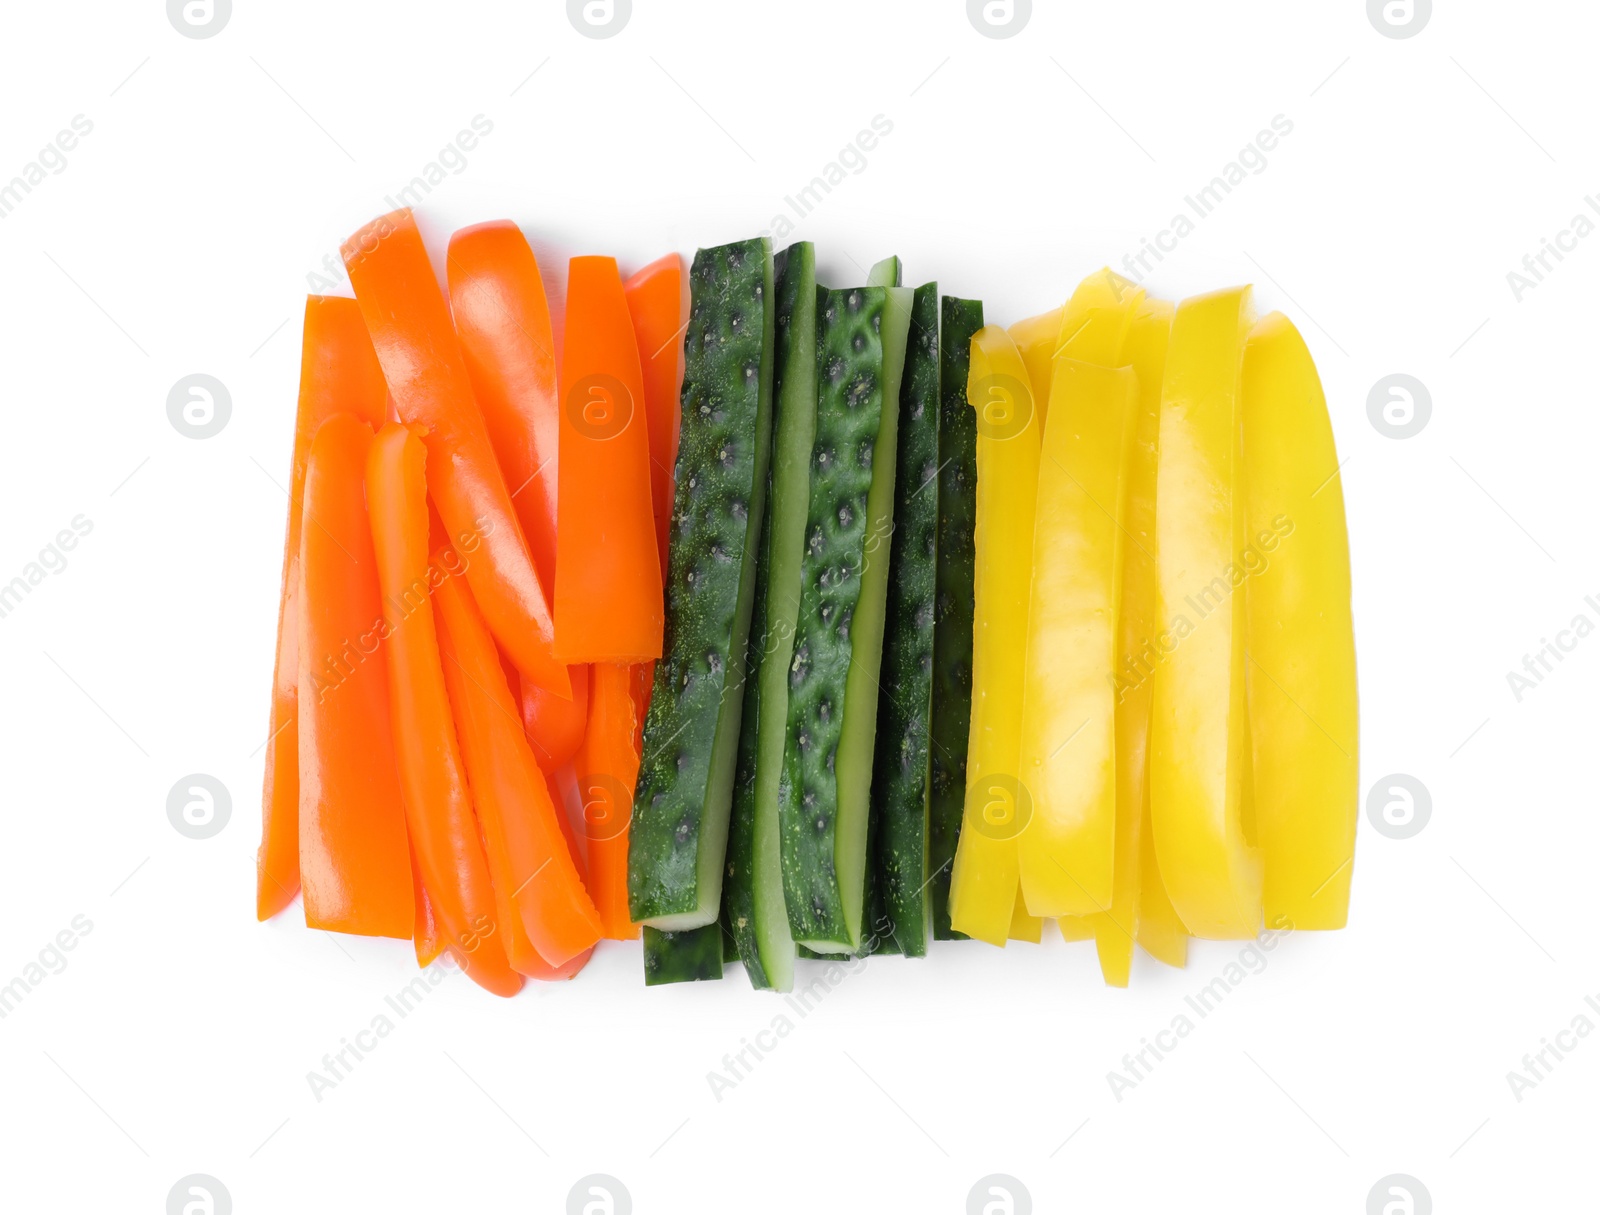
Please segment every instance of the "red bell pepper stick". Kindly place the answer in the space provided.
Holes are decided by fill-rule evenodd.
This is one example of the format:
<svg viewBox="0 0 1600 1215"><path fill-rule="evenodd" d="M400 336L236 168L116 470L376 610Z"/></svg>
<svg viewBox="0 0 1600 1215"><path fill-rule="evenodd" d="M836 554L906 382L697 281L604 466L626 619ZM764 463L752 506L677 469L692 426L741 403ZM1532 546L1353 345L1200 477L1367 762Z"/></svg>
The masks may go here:
<svg viewBox="0 0 1600 1215"><path fill-rule="evenodd" d="M523 673L558 696L571 695L565 665L554 657L554 629L547 588L541 583L499 467L448 310L410 210L401 210L378 219L351 237L342 248L346 265L399 415L406 422L426 428L430 490L453 537L473 532L481 539L482 557L471 564L468 578L494 634Z"/></svg>
<svg viewBox="0 0 1600 1215"><path fill-rule="evenodd" d="M614 259L580 256L571 260L561 370L560 463L556 597L557 653L570 662L633 663L660 658L663 638L663 596L650 492L650 459L641 368L626 301Z"/></svg>
<svg viewBox="0 0 1600 1215"><path fill-rule="evenodd" d="M410 856L390 725L390 696L383 656L379 583L365 499L366 465L374 434L369 424L351 413L336 413L317 430L306 469L303 508L310 523L301 533L298 680L303 695L298 707L299 795L299 859L307 925L327 930L408 939L413 934L414 900Z"/></svg>
<svg viewBox="0 0 1600 1215"><path fill-rule="evenodd" d="M460 577L443 578L434 591L444 675L461 750L483 834L500 922L508 927L506 941L511 967L531 976L562 965L592 947L601 937L601 920L582 883L557 820L557 811L527 740L492 638ZM447 546L435 549L434 568L458 571L462 558Z"/></svg>
<svg viewBox="0 0 1600 1215"><path fill-rule="evenodd" d="M683 336L687 325L681 257L672 252L644 267L623 283L642 368L650 457L653 512L657 532L659 564L664 575L668 564L668 537L674 490L674 471L680 422L680 394L683 370Z"/></svg>
<svg viewBox="0 0 1600 1215"><path fill-rule="evenodd" d="M383 424L388 392L357 304L351 299L311 296L306 301L300 386L291 467L269 740L267 744L262 799L263 831L258 857L257 915L263 921L288 906L300 888L297 696L301 526L304 483L313 436L324 421L338 410L354 413L375 428Z"/></svg>
<svg viewBox="0 0 1600 1215"><path fill-rule="evenodd" d="M636 710L633 695L633 666L608 663L592 667L588 727L574 764L583 810L583 824L588 846L587 883L608 939L634 939L640 929L630 921L627 883L629 828L640 757Z"/></svg>
<svg viewBox="0 0 1600 1215"><path fill-rule="evenodd" d="M392 423L384 427L372 445L367 468L368 506L389 635L384 647L390 679L392 724L402 792L414 855L443 939L467 975L496 995L514 995L524 981L508 964L480 833L458 745L444 681L429 589L445 575L428 567L428 524L424 443L406 426Z"/></svg>

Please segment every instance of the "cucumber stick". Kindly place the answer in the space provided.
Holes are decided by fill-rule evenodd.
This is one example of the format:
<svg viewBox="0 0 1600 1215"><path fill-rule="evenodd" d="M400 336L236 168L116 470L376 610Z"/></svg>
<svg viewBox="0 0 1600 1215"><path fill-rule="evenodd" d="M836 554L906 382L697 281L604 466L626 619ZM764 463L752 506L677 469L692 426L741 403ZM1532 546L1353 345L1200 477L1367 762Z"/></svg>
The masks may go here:
<svg viewBox="0 0 1600 1215"><path fill-rule="evenodd" d="M915 289L905 370L900 393L894 516L873 785L874 874L881 908L900 953L925 957L931 926L928 878L929 745L934 642L937 551L940 390L939 310L937 283L929 283Z"/></svg>
<svg viewBox="0 0 1600 1215"><path fill-rule="evenodd" d="M855 952L862 939L872 771L892 524L899 389L911 312L912 291L897 287L898 260L875 265L868 287L818 292L816 433L813 444L794 653L789 666L788 728L779 794L783 878L789 922L796 940L821 952Z"/></svg>
<svg viewBox="0 0 1600 1215"><path fill-rule="evenodd" d="M768 473L775 317L771 242L762 238L697 251L690 273L691 309L686 333L680 445L676 468L669 565L665 591L665 649L656 669L634 802L629 849L629 904L633 921L672 932L709 925L718 917L742 707L749 630Z"/></svg>
<svg viewBox="0 0 1600 1215"><path fill-rule="evenodd" d="M974 533L976 514L976 413L966 398L972 336L984 326L982 302L945 296L941 299L938 518L930 767L928 890L935 940L964 938L950 926L949 885L965 804L968 738L971 712L975 558Z"/></svg>
<svg viewBox="0 0 1600 1215"><path fill-rule="evenodd" d="M721 979L723 975L723 934L721 924L714 922L699 928L680 931L663 931L647 926L643 929L643 950L646 986L679 982Z"/></svg>
<svg viewBox="0 0 1600 1215"><path fill-rule="evenodd" d="M783 991L792 989L795 946L789 925L782 880L778 793L786 739L789 666L798 611L810 462L816 419L816 285L814 249L810 242L797 242L776 259L775 402L769 495L758 565L758 589L754 608L727 870L729 886L723 912L753 986Z"/></svg>

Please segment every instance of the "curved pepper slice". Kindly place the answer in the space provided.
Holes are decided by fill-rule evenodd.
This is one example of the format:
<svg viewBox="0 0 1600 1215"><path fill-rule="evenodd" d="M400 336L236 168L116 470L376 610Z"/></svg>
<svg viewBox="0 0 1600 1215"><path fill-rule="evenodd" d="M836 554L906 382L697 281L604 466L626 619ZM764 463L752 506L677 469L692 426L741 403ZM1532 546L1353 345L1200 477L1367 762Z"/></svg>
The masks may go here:
<svg viewBox="0 0 1600 1215"><path fill-rule="evenodd" d="M382 607L363 484L373 428L352 413L336 413L319 428L312 444L305 477L304 508L311 523L301 533L298 684L305 693L297 714L300 771L299 850L306 923L313 928L407 939L413 934L414 902L410 855L391 732L388 678L382 655Z"/></svg>
<svg viewBox="0 0 1600 1215"><path fill-rule="evenodd" d="M1031 796L1033 813L1018 841L1021 884L1030 911L1045 916L1089 915L1111 910L1116 832L1116 748L1114 671L1117 653L1127 508L1127 470L1136 417L1137 379L1122 363L1135 295L1118 299L1104 271L1085 280L1063 311L1039 472L1021 738L1020 778Z"/></svg>
<svg viewBox="0 0 1600 1215"><path fill-rule="evenodd" d="M1142 298L1142 292L1128 297L1132 312L1124 352L1139 382L1136 417L1126 479L1126 508L1116 674L1114 679L1116 748L1116 840L1111 904L1107 911L1060 922L1067 940L1094 937L1104 980L1115 987L1128 985L1135 939L1162 962L1181 967L1186 959L1187 934L1168 901L1155 858L1149 823L1148 744L1153 665L1160 657L1155 645L1160 604L1156 515L1156 471L1161 390L1173 309L1169 302Z"/></svg>
<svg viewBox="0 0 1600 1215"><path fill-rule="evenodd" d="M1027 369L1030 387L1040 415L1041 435L1047 421L1050 395L1064 306L1059 306L1044 313L1013 323L1007 331Z"/></svg>
<svg viewBox="0 0 1600 1215"><path fill-rule="evenodd" d="M556 596L557 650L566 662L637 663L661 657L664 615L661 574L651 495L649 444L643 381L636 341L615 260L601 256L571 259L561 368L560 463Z"/></svg>
<svg viewBox="0 0 1600 1215"><path fill-rule="evenodd" d="M640 762L633 668L626 664L595 664L591 669L589 726L574 762L588 852L587 883L608 939L628 940L639 936L640 928L630 918L627 884L628 853L633 800Z"/></svg>
<svg viewBox="0 0 1600 1215"><path fill-rule="evenodd" d="M407 208L379 218L349 238L341 251L400 419L425 428L431 493L451 535L477 534L483 553L469 568L468 579L495 636L523 674L558 696L571 696L566 666L555 658L553 618L547 589L540 581L473 390L457 335L411 212Z"/></svg>
<svg viewBox="0 0 1600 1215"><path fill-rule="evenodd" d="M508 961L521 973L539 976L585 952L601 938L601 920L581 881L556 817L558 812L528 742L493 641L477 607L458 576L442 579L433 592L445 681L493 881L498 923L506 925ZM447 570L469 560L447 546L435 546L434 567Z"/></svg>
<svg viewBox="0 0 1600 1215"><path fill-rule="evenodd" d="M526 735L541 769L547 776L571 761L581 744L587 723L589 692L589 668L587 664L572 664L568 668L572 692L570 699L560 698L525 679L520 681L520 707Z"/></svg>
<svg viewBox="0 0 1600 1215"><path fill-rule="evenodd" d="M1123 482L1134 417L1137 386L1133 371L1060 358L1054 367L1052 419L1047 424L1040 470L1023 715L1020 778L1032 797L1033 815L1018 840L1021 885L1031 912L1045 916L1086 915L1109 910L1112 900L1116 812L1115 694L1112 683L1118 637L1125 500Z"/></svg>
<svg viewBox="0 0 1600 1215"><path fill-rule="evenodd" d="M1030 808L1018 778L1021 716L1033 537L1040 454L1040 427L1025 366L1011 338L998 326L986 326L973 337L967 397L978 412L973 679L966 804L951 880L951 924L955 930L1003 947L1012 924L1018 889L1017 833L1025 828Z"/></svg>
<svg viewBox="0 0 1600 1215"><path fill-rule="evenodd" d="M1157 520L1164 629L1172 647L1154 677L1151 737L1151 807L1156 852L1171 902L1192 935L1210 940L1255 937L1261 923L1261 859L1246 810L1249 765L1244 667L1245 577L1240 378L1244 342L1252 321L1248 287L1188 298L1178 306L1172 327L1162 393L1157 483Z"/></svg>
<svg viewBox="0 0 1600 1215"><path fill-rule="evenodd" d="M1137 306L1128 339L1128 353L1139 382L1138 418L1130 463L1128 523L1130 542L1124 550L1124 582L1118 689L1118 847L1112 911L1105 922L1096 917L1096 941L1106 982L1125 986L1131 967L1131 933L1152 957L1181 968L1187 960L1187 934L1166 893L1155 855L1150 824L1149 739L1153 668L1144 665L1154 660L1160 608L1156 490L1161 392L1174 308L1170 302L1146 299Z"/></svg>
<svg viewBox="0 0 1600 1215"><path fill-rule="evenodd" d="M314 435L324 421L338 411L351 412L375 429L383 424L388 392L358 305L348 298L309 296L305 308L300 385L291 468L269 739L267 743L262 798L263 829L258 858L257 919L264 920L289 906L300 887L298 807L299 796L297 715L299 650L298 644L302 505L307 463Z"/></svg>
<svg viewBox="0 0 1600 1215"><path fill-rule="evenodd" d="M554 588L557 548L559 413L556 358L549 302L535 256L520 228L507 219L470 226L453 233L448 248L447 269L451 306L472 386L542 587ZM569 761L581 741L587 710L587 667L569 665L570 697L545 690L532 678L517 681L525 727L542 769L548 774Z"/></svg>
<svg viewBox="0 0 1600 1215"><path fill-rule="evenodd" d="M1338 929L1346 924L1358 804L1358 715L1347 531L1337 455L1321 383L1304 340L1285 316L1273 312L1254 328L1245 347L1243 381L1248 538L1264 565L1246 583L1249 716L1256 759L1254 793L1265 869L1263 902L1267 923L1303 929Z"/></svg>
<svg viewBox="0 0 1600 1215"><path fill-rule="evenodd" d="M492 887L443 678L430 589L447 574L428 566L428 523L423 442L404 425L387 424L372 444L367 469L367 496L380 585L390 616L384 649L390 678L392 726L410 840L440 935L466 974L493 994L512 996L522 987L523 977L510 968L498 928Z"/></svg>
<svg viewBox="0 0 1600 1215"><path fill-rule="evenodd" d="M683 374L683 336L687 323L684 304L682 258L671 252L644 267L624 282L624 293L634 329L642 371L649 446L653 511L658 539L660 568L664 574L668 564L668 540L674 490L673 478L680 422L680 392Z"/></svg>
<svg viewBox="0 0 1600 1215"><path fill-rule="evenodd" d="M447 276L451 309L472 388L542 586L552 588L555 576L559 421L556 355L549 304L537 261L522 231L508 219L473 225L451 234L447 255Z"/></svg>

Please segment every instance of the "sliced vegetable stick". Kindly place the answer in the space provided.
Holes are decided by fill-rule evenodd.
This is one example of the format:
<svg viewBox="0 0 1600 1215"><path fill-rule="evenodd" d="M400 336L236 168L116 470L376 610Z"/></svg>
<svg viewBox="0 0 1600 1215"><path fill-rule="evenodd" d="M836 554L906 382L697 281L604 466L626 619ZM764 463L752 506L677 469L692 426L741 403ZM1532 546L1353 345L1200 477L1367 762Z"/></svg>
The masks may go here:
<svg viewBox="0 0 1600 1215"><path fill-rule="evenodd" d="M572 692L570 698L560 698L527 679L519 680L520 708L526 736L542 771L548 775L572 760L582 742L588 714L589 668L585 663L568 666Z"/></svg>
<svg viewBox="0 0 1600 1215"><path fill-rule="evenodd" d="M357 304L348 298L309 296L305 305L300 387L291 468L270 727L265 760L262 803L263 827L258 859L257 918L263 921L288 906L300 888L298 808L299 795L297 710L300 565L303 490L311 444L318 427L337 410L351 412L375 428L383 425L388 391Z"/></svg>
<svg viewBox="0 0 1600 1215"><path fill-rule="evenodd" d="M423 442L408 427L393 423L386 425L372 445L367 471L367 494L380 581L389 614L385 653L390 677L392 722L404 803L415 857L444 941L468 976L494 994L512 996L522 987L522 976L510 968L497 923L493 892L444 682L429 590L442 573L428 568L428 523Z"/></svg>
<svg viewBox="0 0 1600 1215"><path fill-rule="evenodd" d="M1015 344L1027 370L1029 383L1036 405L1040 412L1040 427L1042 432L1047 418L1055 358L1060 335L1061 321L1065 308L1059 306L1044 313L1013 323L1007 331Z"/></svg>
<svg viewBox="0 0 1600 1215"><path fill-rule="evenodd" d="M557 820L557 811L525 735L491 636L469 591L457 576L444 579L434 591L444 675L460 746L483 835L500 923L508 924L508 958L513 968L531 975L566 962L593 946L601 937L601 920L581 881ZM436 549L435 567L447 567L449 548ZM538 960L530 970L529 952L537 950Z"/></svg>
<svg viewBox="0 0 1600 1215"><path fill-rule="evenodd" d="M1265 864L1264 912L1269 926L1283 921L1297 929L1338 929L1346 924L1358 805L1358 708L1352 624L1348 538L1336 450L1320 379L1303 340L1287 317L1273 312L1253 329L1244 351L1243 394L1249 553L1260 561L1244 588L1247 612L1249 713L1254 743L1256 815Z"/></svg>
<svg viewBox="0 0 1600 1215"><path fill-rule="evenodd" d="M1261 858L1248 829L1243 807L1246 782L1245 637L1244 494L1241 454L1240 371L1245 339L1253 321L1248 287L1184 299L1175 312L1162 391L1157 484L1157 518L1164 627L1177 642L1154 676L1151 736L1151 807L1157 857L1172 904L1192 935L1209 939L1254 938L1261 924Z"/></svg>
<svg viewBox="0 0 1600 1215"><path fill-rule="evenodd" d="M435 961L444 950L445 944L439 933L437 919L422 881L420 868L416 865L413 852L413 879L416 910L414 937L415 952L419 968L425 968Z"/></svg>
<svg viewBox="0 0 1600 1215"><path fill-rule="evenodd" d="M674 491L673 476L680 422L680 391L683 374L683 336L687 325L681 257L671 252L644 267L624 282L624 291L637 343L642 372L651 466L650 471L653 511L658 539L660 569L665 572L668 562L668 538Z"/></svg>
<svg viewBox="0 0 1600 1215"><path fill-rule="evenodd" d="M536 259L520 228L504 219L463 228L452 235L446 260L451 305L469 376L542 586L554 591L557 545L559 414L556 354L548 299ZM522 679L511 685L519 691L526 730L542 770L548 773L569 762L581 740L587 714L587 667L569 665L570 698L543 689L536 680Z"/></svg>
<svg viewBox="0 0 1600 1215"><path fill-rule="evenodd" d="M541 583L496 458L447 307L411 213L407 208L382 217L351 236L341 251L401 420L426 427L430 489L452 536L478 535L484 552L469 568L468 578L494 634L526 676L558 696L571 696L565 664L555 659L550 590Z"/></svg>
<svg viewBox="0 0 1600 1215"><path fill-rule="evenodd" d="M415 909L406 825L390 727L390 695L384 662L379 583L364 495L366 464L374 433L367 422L350 413L336 413L317 430L305 473L304 506L312 525L301 532L298 681L305 694L299 706L297 731L300 763L299 860L307 925L320 929L407 939L413 935Z"/></svg>
<svg viewBox="0 0 1600 1215"><path fill-rule="evenodd" d="M1038 943L1042 943L1044 918L1032 916L1028 911L1019 886L1008 935L1009 939Z"/></svg>
<svg viewBox="0 0 1600 1215"><path fill-rule="evenodd" d="M595 664L591 670L589 724L574 765L583 808L583 824L588 846L587 883L608 939L635 939L640 928L630 920L627 883L628 855L633 799L640 761L632 670L627 664Z"/></svg>
<svg viewBox="0 0 1600 1215"><path fill-rule="evenodd" d="M1032 799L1033 817L1018 841L1022 888L1031 908L1045 915L1092 915L1111 909L1116 828L1116 772L1114 671L1117 655L1126 505L1124 485L1134 428L1137 380L1124 366L1133 309L1144 293L1124 290L1106 269L1085 277L1060 313L1050 389L1058 397L1044 427L1034 545L1022 735L1021 777Z"/></svg>
<svg viewBox="0 0 1600 1215"><path fill-rule="evenodd" d="M570 264L561 370L562 387L556 601L557 651L567 662L634 663L660 658L663 638L662 582L650 489L650 458L642 374L632 326L615 261L605 257L577 257Z"/></svg>
<svg viewBox="0 0 1600 1215"><path fill-rule="evenodd" d="M557 364L549 304L540 271L527 239L512 221L499 220L466 227L451 235L447 255L447 276L451 309L472 387L542 587L554 587L558 490L559 409L557 391Z"/></svg>
<svg viewBox="0 0 1600 1215"><path fill-rule="evenodd" d="M966 808L951 881L951 925L956 930L1003 947L1009 933L1018 887L1017 835L1025 829L1031 808L1018 776L1023 679L1041 433L1025 368L1011 338L997 326L987 326L973 337L967 396L977 412L977 492L973 680Z"/></svg>
<svg viewBox="0 0 1600 1215"><path fill-rule="evenodd" d="M1186 963L1187 935L1165 892L1151 837L1149 802L1149 739L1152 663L1160 650L1154 644L1161 612L1156 511L1156 489L1161 389L1174 307L1170 302L1146 299L1136 306L1128 338L1128 355L1139 381L1138 415L1129 472L1128 541L1125 545L1121 654L1117 684L1118 847L1111 919L1161 962L1181 967ZM1131 972L1131 947L1124 933L1102 924L1096 933L1103 974Z"/></svg>

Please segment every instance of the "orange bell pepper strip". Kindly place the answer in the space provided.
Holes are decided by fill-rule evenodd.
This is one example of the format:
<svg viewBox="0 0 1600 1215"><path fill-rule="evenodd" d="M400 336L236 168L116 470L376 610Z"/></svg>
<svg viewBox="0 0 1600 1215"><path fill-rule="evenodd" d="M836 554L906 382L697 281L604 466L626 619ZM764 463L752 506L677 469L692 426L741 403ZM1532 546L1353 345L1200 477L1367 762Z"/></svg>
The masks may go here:
<svg viewBox="0 0 1600 1215"><path fill-rule="evenodd" d="M557 821L557 810L526 738L492 638L473 599L459 576L440 581L434 593L444 675L461 750L483 834L499 922L507 926L506 944L512 968L534 976L567 962L593 946L601 938L602 922L581 880ZM451 548L435 549L434 567L446 569L462 560Z"/></svg>
<svg viewBox="0 0 1600 1215"><path fill-rule="evenodd" d="M426 428L430 489L451 535L478 534L484 551L470 566L468 578L492 630L523 674L558 696L571 695L565 664L554 658L554 625L548 594L537 573L473 390L459 341L414 220L408 208L382 217L353 235L342 248L346 266L401 420Z"/></svg>
<svg viewBox="0 0 1600 1215"><path fill-rule="evenodd" d="M559 422L555 345L547 296L535 256L518 226L503 219L467 227L453 234L448 245L447 270L451 308L472 386L542 586L553 587L555 575Z"/></svg>
<svg viewBox="0 0 1600 1215"><path fill-rule="evenodd" d="M400 784L414 855L443 940L467 975L493 994L512 996L523 986L522 976L510 968L496 916L493 890L447 696L429 590L443 575L428 567L428 524L424 443L407 426L387 424L372 444L367 470L367 497L380 585L389 613L385 654L390 678L392 731L399 765Z"/></svg>
<svg viewBox="0 0 1600 1215"><path fill-rule="evenodd" d="M297 704L301 527L304 484L312 440L321 424L336 411L350 411L376 428L383 424L388 392L356 301L334 297L309 296L305 310L301 375L289 488L289 504L283 564L269 740L266 749L262 803L263 831L258 857L257 918L263 921L287 907L300 888L298 806L299 802Z"/></svg>
<svg viewBox="0 0 1600 1215"><path fill-rule="evenodd" d="M439 934L437 920L430 902L413 854L413 876L416 910L414 937L414 947L419 968L426 968L443 952L445 944Z"/></svg>
<svg viewBox="0 0 1600 1215"><path fill-rule="evenodd" d="M562 699L527 680L520 680L520 705L526 736L542 771L548 775L571 761L582 742L588 715L589 666L575 663L568 668L572 692L570 699Z"/></svg>
<svg viewBox="0 0 1600 1215"><path fill-rule="evenodd" d="M408 939L413 934L414 902L409 845L389 723L390 697L383 657L379 582L363 491L373 428L352 413L336 413L319 428L312 443L304 483L304 509L312 524L301 532L298 682L305 695L298 707L299 797L299 860L307 925L327 930Z"/></svg>
<svg viewBox="0 0 1600 1215"><path fill-rule="evenodd" d="M637 742L638 728L633 691L633 667L608 663L592 667L590 694L590 715L585 738L574 763L583 810L583 824L588 846L588 884L608 939L635 939L640 929L630 920L627 884L629 829L640 758Z"/></svg>
<svg viewBox="0 0 1600 1215"><path fill-rule="evenodd" d="M555 345L548 299L535 256L519 227L503 219L467 227L451 235L446 265L451 306L471 382L542 586L554 588L557 547L559 413ZM517 682L527 731L542 770L548 773L570 761L581 740L587 713L587 666L569 665L570 697L556 696L531 679Z"/></svg>
<svg viewBox="0 0 1600 1215"><path fill-rule="evenodd" d="M602 257L578 257L571 260L561 370L560 455L556 598L556 649L563 660L606 664L644 662L661 657L664 620L662 582L651 499L649 448L642 373L631 321L615 260Z"/></svg>
<svg viewBox="0 0 1600 1215"><path fill-rule="evenodd" d="M648 434L653 512L657 533L660 569L665 572L668 562L668 542L674 490L674 471L680 423L680 395L683 372L683 335L688 326L683 291L682 259L672 252L643 267L623 284L641 363Z"/></svg>

